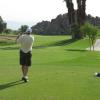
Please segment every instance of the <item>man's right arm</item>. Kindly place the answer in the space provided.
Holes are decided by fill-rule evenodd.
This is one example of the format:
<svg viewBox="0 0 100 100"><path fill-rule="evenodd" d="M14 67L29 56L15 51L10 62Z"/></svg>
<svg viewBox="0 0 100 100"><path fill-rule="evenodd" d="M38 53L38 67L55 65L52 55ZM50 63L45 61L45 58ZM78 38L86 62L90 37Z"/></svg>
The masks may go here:
<svg viewBox="0 0 100 100"><path fill-rule="evenodd" d="M16 39L16 43L19 43L20 39L20 36L23 34L19 34Z"/></svg>

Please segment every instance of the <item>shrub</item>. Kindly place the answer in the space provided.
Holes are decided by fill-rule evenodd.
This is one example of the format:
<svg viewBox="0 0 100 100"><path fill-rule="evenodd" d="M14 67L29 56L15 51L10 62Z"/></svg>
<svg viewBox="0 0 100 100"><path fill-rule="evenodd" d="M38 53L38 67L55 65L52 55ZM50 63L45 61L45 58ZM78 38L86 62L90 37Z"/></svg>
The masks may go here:
<svg viewBox="0 0 100 100"><path fill-rule="evenodd" d="M93 46L93 52L94 50L94 43L96 39L98 31L98 28L88 23L86 23L81 27L81 31L85 33L83 34L86 34L87 35L89 39L90 49L91 51L91 46Z"/></svg>

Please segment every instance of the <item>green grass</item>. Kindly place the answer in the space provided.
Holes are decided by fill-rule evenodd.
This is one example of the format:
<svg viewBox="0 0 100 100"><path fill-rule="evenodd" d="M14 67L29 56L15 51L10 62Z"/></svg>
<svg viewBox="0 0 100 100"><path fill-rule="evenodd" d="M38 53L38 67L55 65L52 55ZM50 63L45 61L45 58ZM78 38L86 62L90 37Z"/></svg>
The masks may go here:
<svg viewBox="0 0 100 100"><path fill-rule="evenodd" d="M88 41L87 39L80 40L76 41L72 41L69 36L35 36L35 40L32 54L33 54L32 62L32 66L29 71L29 76L30 80L28 83L24 83L20 81L19 81L21 77L21 72L18 60L19 60L19 56L18 54L19 52L18 45L14 44L13 45L9 45L9 43L4 45L0 44L0 100L99 100L100 98L100 79L95 77L94 76L94 72L100 72L100 52L94 52L86 51L85 49L89 46Z"/></svg>

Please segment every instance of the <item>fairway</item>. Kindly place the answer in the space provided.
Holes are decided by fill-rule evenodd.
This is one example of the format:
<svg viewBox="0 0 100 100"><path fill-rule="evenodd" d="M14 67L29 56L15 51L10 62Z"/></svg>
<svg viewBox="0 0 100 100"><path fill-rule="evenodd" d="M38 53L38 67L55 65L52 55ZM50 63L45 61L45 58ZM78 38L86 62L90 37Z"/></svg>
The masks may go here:
<svg viewBox="0 0 100 100"><path fill-rule="evenodd" d="M29 71L29 81L28 83L24 83L20 80L22 75L21 74L21 68L19 64L19 45L15 44L14 39L8 40L10 39L1 39L0 42L0 100L100 100L100 78L95 77L94 74L96 72L100 72L100 52L94 52L86 51L86 48L89 46L88 39L84 39L75 41L71 41L70 36L43 36L35 35L35 40L32 53L33 54L32 61L32 65Z"/></svg>

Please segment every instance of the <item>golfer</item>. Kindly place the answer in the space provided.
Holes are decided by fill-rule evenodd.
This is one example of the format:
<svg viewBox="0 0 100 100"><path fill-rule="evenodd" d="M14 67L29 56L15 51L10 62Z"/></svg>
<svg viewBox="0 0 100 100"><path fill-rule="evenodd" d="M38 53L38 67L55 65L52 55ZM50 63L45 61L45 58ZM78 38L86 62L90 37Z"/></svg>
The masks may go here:
<svg viewBox="0 0 100 100"><path fill-rule="evenodd" d="M18 36L16 40L18 44L19 43L21 45L20 50L20 64L22 67L22 72L23 76L22 79L24 82L28 82L29 81L28 78L27 73L28 75L28 70L31 65L31 59L32 55L31 51L32 53L32 48L34 40L34 38L31 34L32 30L31 29L27 29L25 33Z"/></svg>

